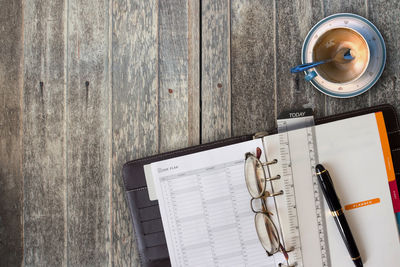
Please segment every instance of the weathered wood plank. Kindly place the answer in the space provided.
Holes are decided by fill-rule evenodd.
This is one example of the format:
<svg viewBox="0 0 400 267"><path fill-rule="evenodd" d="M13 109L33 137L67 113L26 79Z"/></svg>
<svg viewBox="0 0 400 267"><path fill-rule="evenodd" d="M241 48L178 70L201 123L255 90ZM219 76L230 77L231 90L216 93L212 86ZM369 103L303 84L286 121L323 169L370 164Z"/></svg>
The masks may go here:
<svg viewBox="0 0 400 267"><path fill-rule="evenodd" d="M198 59L199 55L198 32L198 3L182 1L160 1L159 6L154 2L133 6L124 2L114 5L113 54L113 89L115 93L113 99L113 138L115 158L113 166L114 191L119 192L113 196L113 207L114 231L114 253L113 262L117 265L130 265L137 260L135 248L132 237L131 222L125 201L121 173L121 165L128 160L145 156L159 152L198 143L199 139L199 81L198 70ZM129 26L132 19L136 20L135 35L132 35ZM123 60L128 55L133 57L129 63ZM133 115L136 119L133 128L131 120ZM128 101L126 94L135 96ZM128 11L129 17L120 15ZM126 76L126 69L133 71ZM150 141L147 145L143 146L146 140ZM133 77L128 80L124 77ZM147 99L147 104L142 101Z"/></svg>
<svg viewBox="0 0 400 267"><path fill-rule="evenodd" d="M23 125L24 129L23 142L24 208L24 260L26 266L59 266L66 265L66 249L65 245L67 217L66 212L66 160L65 153L66 149L65 130L65 50L66 12L63 0L47 2L38 1L25 1L24 16L24 50Z"/></svg>
<svg viewBox="0 0 400 267"><path fill-rule="evenodd" d="M201 96L202 104L201 108L202 118L201 132L202 134L201 138L204 143L224 138L231 136L231 92L230 69L230 0L206 0L201 2L201 13L202 17L201 21L201 37L202 41L201 46Z"/></svg>
<svg viewBox="0 0 400 267"><path fill-rule="evenodd" d="M232 100L232 126L234 135L239 135L253 133L270 129L275 126L275 100L274 79L275 72L274 61L274 18L273 1L253 0L254 1L240 0L233 0L231 3L231 43Z"/></svg>
<svg viewBox="0 0 400 267"><path fill-rule="evenodd" d="M400 48L400 33L398 30L400 27L399 15L400 17L400 2L395 0L382 1L375 0L373 1L368 1L368 17L377 27L381 33L385 41L387 51L386 66L382 76L374 87L370 91L370 105L386 103L392 104L399 113L400 110L400 97L399 93L400 89L400 67L399 63L400 53L399 46Z"/></svg>
<svg viewBox="0 0 400 267"><path fill-rule="evenodd" d="M316 0L301 0L297 1L275 1L276 25L275 33L276 51L276 76L277 114L284 110L295 108L309 107L314 108L317 117L325 114L325 96L317 90L313 88L311 84L305 81L302 74L290 74L290 68L301 63L301 50L303 42L308 32L319 20L323 18L323 12L321 2Z"/></svg>
<svg viewBox="0 0 400 267"><path fill-rule="evenodd" d="M157 31L158 23L158 1L124 0L126 1L114 1L112 17L113 21L112 36L112 86L113 90L112 105L112 136L113 142L112 175L112 264L116 266L137 266L139 262L130 213L126 200L122 177L122 165L129 160L135 159L157 153L159 140L158 135L158 39Z"/></svg>
<svg viewBox="0 0 400 267"><path fill-rule="evenodd" d="M0 0L0 26L0 68L0 179L0 266L20 266L23 259L22 219L23 205L22 207L23 191L22 160L22 96L23 70L22 66L23 54L23 32L22 1L12 1Z"/></svg>
<svg viewBox="0 0 400 267"><path fill-rule="evenodd" d="M67 189L67 209L68 221L67 230L68 264L74 266L103 266L108 264L111 259L110 212L111 185L110 158L111 141L110 132L110 99L111 90L109 82L109 22L109 1L96 1L89 4L84 0L69 0L68 13L68 66L67 83L68 87L67 98L67 166L68 170Z"/></svg>
<svg viewBox="0 0 400 267"><path fill-rule="evenodd" d="M369 106L369 91L359 96L347 99L341 99L330 97L326 97L326 108L327 114L325 115L330 115L344 112L354 110L360 108ZM324 11L325 17L337 13L352 13L367 17L367 8L366 1L362 0L324 0ZM374 88L370 89L374 91Z"/></svg>
<svg viewBox="0 0 400 267"><path fill-rule="evenodd" d="M186 0L159 1L159 18L158 31L159 57L158 61L159 81L159 152L163 152L179 148L186 147L194 141L189 132L189 126L194 122L189 120L189 112L198 114L193 108L188 106L189 95L193 95L194 88L190 88L188 77L189 68L188 31L189 30L188 19L189 8ZM194 131L198 125L192 125L192 133L196 134ZM195 118L194 114L190 118L191 119ZM194 57L195 51L191 51ZM192 102L191 104L197 104Z"/></svg>
<svg viewBox="0 0 400 267"><path fill-rule="evenodd" d="M340 13L352 13L360 15L366 17L367 15L367 8L366 1L364 0L351 0L347 1L341 0L333 1L335 0L323 0L324 14L325 17L333 14Z"/></svg>
<svg viewBox="0 0 400 267"><path fill-rule="evenodd" d="M201 115L200 106L200 32L200 1L188 1L188 76L188 124L189 122L188 131L188 145L191 146L199 144L201 140L200 133L200 127L201 129L200 120Z"/></svg>

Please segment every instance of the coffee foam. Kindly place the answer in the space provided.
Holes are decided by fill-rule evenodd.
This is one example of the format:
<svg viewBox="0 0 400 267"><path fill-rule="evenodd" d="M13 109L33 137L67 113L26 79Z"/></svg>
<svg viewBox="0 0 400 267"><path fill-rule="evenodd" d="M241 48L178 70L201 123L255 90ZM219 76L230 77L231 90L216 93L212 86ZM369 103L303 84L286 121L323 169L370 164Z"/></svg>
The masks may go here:
<svg viewBox="0 0 400 267"><path fill-rule="evenodd" d="M369 61L369 48L364 38L360 34L349 28L335 28L324 33L317 41L313 49L313 61L319 61L333 58L340 49L345 48L351 49L351 54L355 59L349 62L345 63L330 62L319 66L316 69L319 75L330 82L339 83L344 83L349 82L359 77L365 70Z"/></svg>

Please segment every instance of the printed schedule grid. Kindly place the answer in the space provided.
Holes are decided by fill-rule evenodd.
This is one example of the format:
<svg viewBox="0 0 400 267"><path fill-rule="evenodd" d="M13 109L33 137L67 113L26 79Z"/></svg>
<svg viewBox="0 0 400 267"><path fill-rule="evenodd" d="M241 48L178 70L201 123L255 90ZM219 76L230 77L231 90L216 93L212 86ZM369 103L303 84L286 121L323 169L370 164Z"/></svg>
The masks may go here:
<svg viewBox="0 0 400 267"><path fill-rule="evenodd" d="M173 256L178 266L276 266L274 258L267 256L258 239L254 223L254 215L250 208L250 196L245 185L243 160L233 161L206 168L198 169L166 176L160 178L160 183L163 201L168 209L168 223L172 242L174 247Z"/></svg>

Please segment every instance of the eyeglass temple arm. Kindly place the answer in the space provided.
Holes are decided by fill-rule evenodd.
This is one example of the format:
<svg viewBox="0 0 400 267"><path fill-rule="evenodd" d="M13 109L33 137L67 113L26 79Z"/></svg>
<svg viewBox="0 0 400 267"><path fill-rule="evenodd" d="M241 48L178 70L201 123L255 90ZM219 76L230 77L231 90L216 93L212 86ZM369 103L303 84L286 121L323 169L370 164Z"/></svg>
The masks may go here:
<svg viewBox="0 0 400 267"><path fill-rule="evenodd" d="M286 260L288 264L289 264L288 259L289 261L289 257L288 252L290 252L294 249L286 250L284 247L280 242L279 245L280 249ZM281 263L278 265L281 267L293 267L297 266L297 263L291 264L289 265L285 265Z"/></svg>

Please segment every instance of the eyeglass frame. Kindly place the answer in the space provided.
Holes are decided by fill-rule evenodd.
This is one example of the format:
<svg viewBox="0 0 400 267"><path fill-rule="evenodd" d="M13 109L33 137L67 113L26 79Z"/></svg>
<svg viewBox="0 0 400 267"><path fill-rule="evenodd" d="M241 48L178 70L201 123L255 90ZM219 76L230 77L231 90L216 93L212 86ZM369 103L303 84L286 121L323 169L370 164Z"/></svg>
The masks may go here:
<svg viewBox="0 0 400 267"><path fill-rule="evenodd" d="M255 222L257 214L261 214L265 215L267 219L271 222L270 225L275 228L273 230L277 235L278 246L273 252L267 251L263 245L263 247L269 257L279 252L282 252L288 261L288 252L293 250L286 250L282 244L278 229L275 223L270 217L273 213L269 211L267 207L266 198L273 197L284 194L283 189L278 192L269 192L266 188L267 182L271 182L271 189L272 187L272 181L280 179L282 177L279 175L267 178L264 168L264 166L267 166L278 163L277 159L271 160L273 161L261 162L252 152L247 152L245 155L245 163L249 157L253 157L260 165L264 176L262 189L259 195L255 197L253 195L250 191L249 186L247 180L247 172L245 172L246 185L250 195L251 196L250 203L251 210L255 213ZM253 206L253 201L256 199L260 199L262 206L262 210L255 210ZM257 231L257 236L259 231L257 229L257 223L255 226ZM255 171L255 175L257 178L257 171ZM274 243L270 240L271 244ZM261 244L263 242L260 240ZM264 227L268 227L267 225Z"/></svg>

